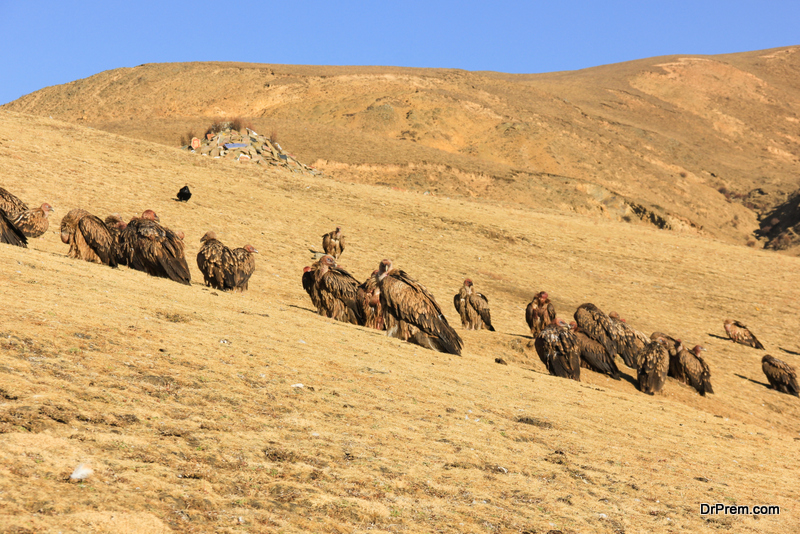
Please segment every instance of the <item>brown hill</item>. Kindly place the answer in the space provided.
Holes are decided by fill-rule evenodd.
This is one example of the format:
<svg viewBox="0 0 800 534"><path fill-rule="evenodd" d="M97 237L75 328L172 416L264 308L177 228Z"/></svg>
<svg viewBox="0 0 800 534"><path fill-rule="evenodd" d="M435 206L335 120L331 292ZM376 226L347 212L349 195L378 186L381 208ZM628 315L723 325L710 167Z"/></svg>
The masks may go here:
<svg viewBox="0 0 800 534"><path fill-rule="evenodd" d="M0 111L0 183L30 204L47 201L59 211L49 231L25 249L0 244L0 531L13 532L425 532L518 533L721 532L784 533L797 529L800 488L796 464L800 409L798 399L766 388L758 351L725 340L721 321L728 316L747 322L771 353L798 367L797 304L800 299L799 259L713 240L592 217L496 202L437 197L361 184L338 183L324 177L197 156L181 150L42 117ZM449 301L467 275L490 300L496 333L459 331L466 341L462 358L427 351L363 328L331 322L314 314L299 278L323 232L343 225L349 241L341 262L361 280L386 256L424 283L438 299L451 323L459 323ZM526 345L525 305L539 289L547 289L561 318L588 299L646 332L657 330L706 346L715 394L704 397L671 379L655 398L636 391L634 370L624 368L621 382L584 370L579 382L550 377ZM151 207L171 228L183 230L193 286L67 258L56 221L74 206L129 217ZM248 293L229 294L202 287L194 259L207 229L234 247L248 242L261 251ZM780 506L781 516L700 516L700 503ZM86 480L68 482L71 472L84 462L94 471ZM185 182L195 191L188 204L171 200Z"/></svg>
<svg viewBox="0 0 800 534"><path fill-rule="evenodd" d="M376 67L323 67L222 63L157 64L112 70L64 85L43 89L4 106L8 110L47 116L174 146L190 130L201 134L213 120L247 116L261 133L274 133L302 162L314 163L330 177L448 195L474 196L518 205L547 207L584 213L601 212L613 220L644 221L663 227L713 236L734 243L766 244L772 237L759 229L758 216L777 209L798 187L800 152L800 47L717 56L668 56L563 73L521 75L453 70ZM793 229L783 224L784 241L795 246Z"/></svg>

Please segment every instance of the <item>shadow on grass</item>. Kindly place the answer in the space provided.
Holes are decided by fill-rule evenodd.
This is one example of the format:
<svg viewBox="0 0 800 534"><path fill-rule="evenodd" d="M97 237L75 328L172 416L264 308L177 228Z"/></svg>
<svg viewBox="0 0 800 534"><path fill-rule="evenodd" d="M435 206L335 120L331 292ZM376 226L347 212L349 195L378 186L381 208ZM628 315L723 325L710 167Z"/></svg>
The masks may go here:
<svg viewBox="0 0 800 534"><path fill-rule="evenodd" d="M768 383L765 383L757 381L742 375L738 374L735 373L734 375L744 380L746 380L755 384L766 387L770 387Z"/></svg>

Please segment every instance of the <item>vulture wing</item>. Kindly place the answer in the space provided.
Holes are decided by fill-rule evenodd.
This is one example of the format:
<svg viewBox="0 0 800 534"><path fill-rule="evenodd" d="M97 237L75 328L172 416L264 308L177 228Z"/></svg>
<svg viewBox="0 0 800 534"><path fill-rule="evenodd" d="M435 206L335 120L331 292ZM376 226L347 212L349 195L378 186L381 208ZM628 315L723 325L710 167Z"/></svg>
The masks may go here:
<svg viewBox="0 0 800 534"><path fill-rule="evenodd" d="M321 302L318 290L315 281L315 272L319 265L316 262L312 267L310 271L302 273L302 283L303 287L309 296L312 302L312 304L320 315L325 315L321 307Z"/></svg>
<svg viewBox="0 0 800 534"><path fill-rule="evenodd" d="M590 303L580 305L574 314L574 318L579 328L589 337L603 345L609 356L612 358L616 355L618 351L612 335L613 330L607 315L594 305Z"/></svg>
<svg viewBox="0 0 800 534"><path fill-rule="evenodd" d="M495 329L491 323L490 311L487 298L483 294L477 293L469 296L469 305L480 315L481 319L489 331L495 331Z"/></svg>
<svg viewBox="0 0 800 534"><path fill-rule="evenodd" d="M533 300L526 306L526 315L525 313L526 322L532 331L534 324L534 320L536 307L535 300Z"/></svg>
<svg viewBox="0 0 800 534"><path fill-rule="evenodd" d="M762 359L762 369L772 387L778 391L796 396L800 396L800 388L798 385L796 371L789 365L785 362L766 354Z"/></svg>
<svg viewBox="0 0 800 534"><path fill-rule="evenodd" d="M616 344L619 354L624 361L626 366L633 368L637 367L638 360L646 344L640 337L635 330L625 323L619 320L609 317L609 321L612 331L612 336Z"/></svg>
<svg viewBox="0 0 800 534"><path fill-rule="evenodd" d="M335 257L335 246L333 242L332 232L323 235L323 241L322 245L323 247L323 251L327 254Z"/></svg>
<svg viewBox="0 0 800 534"><path fill-rule="evenodd" d="M128 228L134 227L135 237L133 244L133 257L129 265L134 266L142 266L144 271L153 276L167 278L190 286L191 276L184 255L184 248L183 241L172 231L149 219L137 219L135 224L129 223Z"/></svg>
<svg viewBox="0 0 800 534"><path fill-rule="evenodd" d="M682 372L682 378L677 378L682 382L694 388L702 397L709 393L714 393L710 380L710 369L702 357L698 356L692 352L684 349L678 354L678 364Z"/></svg>
<svg viewBox="0 0 800 534"><path fill-rule="evenodd" d="M464 343L453 328L449 325L438 304L425 287L417 282L401 270L393 269L386 274L381 282L381 304L384 308L384 317L390 315L398 321L405 322L421 330L428 335L437 337L443 351L451 354L460 355ZM391 320L385 320L388 330Z"/></svg>
<svg viewBox="0 0 800 534"><path fill-rule="evenodd" d="M241 291L247 290L249 285L249 281L255 270L255 259L252 253L243 248L237 248L232 251L237 263L237 267L235 271L235 288Z"/></svg>
<svg viewBox="0 0 800 534"><path fill-rule="evenodd" d="M615 361L615 359L609 357L604 347L599 343L590 338L581 332L574 333L580 351L580 355L582 366L586 367L596 372L602 373L610 376L616 380L620 380L620 373Z"/></svg>
<svg viewBox="0 0 800 534"><path fill-rule="evenodd" d="M14 220L19 214L28 210L28 206L17 197L0 186L0 212L4 212L9 220Z"/></svg>
<svg viewBox="0 0 800 534"><path fill-rule="evenodd" d="M638 369L638 382L640 391L651 395L661 390L666 380L669 367L669 355L666 348L662 344L657 341L651 341L646 347L641 359L640 365Z"/></svg>
<svg viewBox="0 0 800 534"><path fill-rule="evenodd" d="M551 375L580 381L580 349L575 335L569 330L551 324L543 330L537 337L534 343L537 353Z"/></svg>
<svg viewBox="0 0 800 534"><path fill-rule="evenodd" d="M364 318L358 302L357 295L359 284L356 279L341 267L330 267L326 273L321 277L318 287L323 305L328 311L328 316L338 320L360 325L364 325Z"/></svg>
<svg viewBox="0 0 800 534"><path fill-rule="evenodd" d="M737 333L737 337L736 342L750 346L757 349L765 350L764 346L748 328L744 325L735 320L734 325L740 329Z"/></svg>
<svg viewBox="0 0 800 534"><path fill-rule="evenodd" d="M40 207L32 210L28 210L21 213L13 220L13 224L24 234L28 237L33 238L38 238L46 232L49 226L49 219L44 211Z"/></svg>
<svg viewBox="0 0 800 534"><path fill-rule="evenodd" d="M0 210L0 243L3 243L27 248L27 237L15 226L11 222L4 212Z"/></svg>
<svg viewBox="0 0 800 534"><path fill-rule="evenodd" d="M205 284L216 289L223 290L231 290L235 288L236 284L236 272L237 262L231 250L220 241L216 239L209 239L204 242L197 255L197 264L199 269L203 274Z"/></svg>
<svg viewBox="0 0 800 534"><path fill-rule="evenodd" d="M94 215L84 215L78 222L78 230L85 242L99 258L103 264L113 267L117 266L115 255L115 241L109 230L106 226L104 222Z"/></svg>

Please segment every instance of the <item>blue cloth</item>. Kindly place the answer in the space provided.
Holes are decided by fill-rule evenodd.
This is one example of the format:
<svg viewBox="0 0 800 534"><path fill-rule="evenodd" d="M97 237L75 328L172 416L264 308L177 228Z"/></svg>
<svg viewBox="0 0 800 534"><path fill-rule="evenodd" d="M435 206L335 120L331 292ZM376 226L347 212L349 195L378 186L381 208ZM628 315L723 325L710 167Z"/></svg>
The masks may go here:
<svg viewBox="0 0 800 534"><path fill-rule="evenodd" d="M225 149L238 148L242 148L248 146L247 144L243 143L227 143L223 145Z"/></svg>

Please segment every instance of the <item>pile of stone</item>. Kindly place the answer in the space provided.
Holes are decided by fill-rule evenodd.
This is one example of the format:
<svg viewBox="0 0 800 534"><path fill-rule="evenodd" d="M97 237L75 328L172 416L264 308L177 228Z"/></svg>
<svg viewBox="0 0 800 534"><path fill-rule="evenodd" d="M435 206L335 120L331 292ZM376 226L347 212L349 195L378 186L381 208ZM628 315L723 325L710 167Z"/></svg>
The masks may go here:
<svg viewBox="0 0 800 534"><path fill-rule="evenodd" d="M248 128L244 128L240 131L229 129L225 129L215 133L208 133L204 139L193 138L190 145L182 147L194 153L209 157L230 159L243 163L253 163L265 166L281 166L287 168L293 172L316 174L321 174L319 171L300 162L283 150L277 141L272 141L268 138L255 132Z"/></svg>

